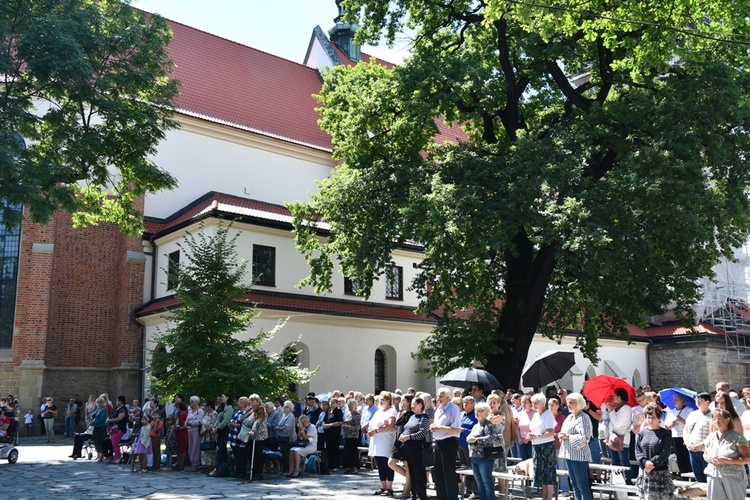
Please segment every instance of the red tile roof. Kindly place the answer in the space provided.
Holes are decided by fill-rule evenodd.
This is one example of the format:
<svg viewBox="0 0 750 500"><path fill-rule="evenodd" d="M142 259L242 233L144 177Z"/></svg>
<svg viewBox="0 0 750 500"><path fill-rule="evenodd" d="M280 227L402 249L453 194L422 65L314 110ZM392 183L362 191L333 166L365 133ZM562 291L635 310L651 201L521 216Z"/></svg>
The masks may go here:
<svg viewBox="0 0 750 500"><path fill-rule="evenodd" d="M687 336L691 335L690 329L679 325L668 325L664 326L652 326L645 329L638 329L645 333L645 336L649 338L661 338L681 336ZM720 328L707 323L700 323L693 328L697 334L719 335L724 335L724 331Z"/></svg>
<svg viewBox="0 0 750 500"><path fill-rule="evenodd" d="M175 63L174 77L182 83L180 94L175 100L175 106L180 113L324 151L333 151L330 137L318 126L319 114L314 110L322 105L311 96L320 92L322 80L317 70L173 21L167 20L175 36L168 50ZM449 130L442 120L437 120L440 132L439 141L458 141L467 138L459 126ZM336 52L345 64L355 64L333 43ZM389 68L394 66L389 61L377 61ZM363 60L369 61L372 57L363 53Z"/></svg>
<svg viewBox="0 0 750 500"><path fill-rule="evenodd" d="M244 198L212 191L203 196L186 207L165 219L158 219L149 217L143 218L147 234L157 234L179 226L185 223L189 223L203 215L222 213L286 224L291 226L292 217L290 212L283 206L251 199ZM324 224L320 224L323 229L328 227Z"/></svg>
<svg viewBox="0 0 750 500"><path fill-rule="evenodd" d="M245 295L246 302L256 304L261 308L353 317L424 323L436 323L434 317L419 316L415 313L413 308L393 306L362 301L345 300L303 295L257 291ZM161 313L179 306L180 302L176 297L172 296L152 301L136 312L136 317L143 317Z"/></svg>
<svg viewBox="0 0 750 500"><path fill-rule="evenodd" d="M182 82L181 94L175 101L177 109L182 113L325 151L332 151L330 137L316 124L320 116L314 109L320 105L312 96L320 91L321 81L317 70L205 32L173 21L168 21L175 37L168 50L176 65L174 77Z"/></svg>

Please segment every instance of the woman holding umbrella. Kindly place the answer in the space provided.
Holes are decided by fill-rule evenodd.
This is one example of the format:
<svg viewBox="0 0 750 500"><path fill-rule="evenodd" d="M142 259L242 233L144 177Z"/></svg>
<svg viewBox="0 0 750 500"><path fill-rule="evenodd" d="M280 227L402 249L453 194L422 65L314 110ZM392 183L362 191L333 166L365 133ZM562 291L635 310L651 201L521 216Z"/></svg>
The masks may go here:
<svg viewBox="0 0 750 500"><path fill-rule="evenodd" d="M688 451L684 443L683 435L687 416L693 411L686 404L686 398L680 394L674 394L672 401L674 406L668 413L665 421L666 427L671 433L680 473L684 473L691 472L690 459Z"/></svg>
<svg viewBox="0 0 750 500"><path fill-rule="evenodd" d="M618 387L613 390L614 396L614 400L605 404L604 419L609 421L609 428L610 436L607 441L613 465L627 467L626 478L629 483L632 478L632 470L630 467L629 450L630 442L630 431L632 416L632 408L628 405L629 396L627 390L621 387Z"/></svg>

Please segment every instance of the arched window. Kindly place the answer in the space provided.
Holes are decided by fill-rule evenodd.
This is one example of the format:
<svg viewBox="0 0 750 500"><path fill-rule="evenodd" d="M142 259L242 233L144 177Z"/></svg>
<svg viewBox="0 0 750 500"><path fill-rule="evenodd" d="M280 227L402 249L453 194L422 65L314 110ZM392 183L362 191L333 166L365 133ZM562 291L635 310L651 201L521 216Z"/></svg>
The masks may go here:
<svg viewBox="0 0 750 500"><path fill-rule="evenodd" d="M297 350L294 345L290 345L285 347L282 353L282 355L284 362L287 366L298 366L299 364L298 354ZM296 383L289 383L288 386L288 392L293 394L297 394L297 390L298 388Z"/></svg>
<svg viewBox="0 0 750 500"><path fill-rule="evenodd" d="M1 211L0 213L0 349L10 349L12 345L18 278L18 270L21 234L21 224L8 228L4 223ZM21 211L21 206L9 206L11 210Z"/></svg>
<svg viewBox="0 0 750 500"><path fill-rule="evenodd" d="M161 368L164 362L160 360L167 354L167 350L165 346L160 343L154 350L152 356L152 374L153 378L157 379L161 378L166 375L166 368Z"/></svg>
<svg viewBox="0 0 750 500"><path fill-rule="evenodd" d="M20 223L5 221L2 213L16 213L17 220L20 220L22 208L20 204L9 203L5 200L0 200L0 242L0 349L10 349L12 344L15 314L21 233L21 227ZM22 137L16 133L12 135L18 140L21 150L25 150L26 146ZM7 227L5 222L9 222L12 227Z"/></svg>
<svg viewBox="0 0 750 500"><path fill-rule="evenodd" d="M375 354L375 394L378 394L382 391L386 390L386 357L384 351L380 349L376 349Z"/></svg>

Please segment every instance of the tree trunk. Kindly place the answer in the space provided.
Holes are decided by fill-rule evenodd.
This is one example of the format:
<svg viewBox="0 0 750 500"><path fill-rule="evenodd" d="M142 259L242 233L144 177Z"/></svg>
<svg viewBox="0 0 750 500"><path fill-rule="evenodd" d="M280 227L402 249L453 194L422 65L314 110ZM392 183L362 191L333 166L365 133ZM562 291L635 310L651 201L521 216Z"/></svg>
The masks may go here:
<svg viewBox="0 0 750 500"><path fill-rule="evenodd" d="M518 389L521 384L521 375L528 356L528 352L542 316L546 292L555 264L556 244L546 245L535 252L533 246L524 233L519 233L515 239L517 252L506 254L506 263L508 271L508 280L506 286L506 298L494 336L501 345L502 353L488 356L485 368L496 377L505 389L511 388Z"/></svg>

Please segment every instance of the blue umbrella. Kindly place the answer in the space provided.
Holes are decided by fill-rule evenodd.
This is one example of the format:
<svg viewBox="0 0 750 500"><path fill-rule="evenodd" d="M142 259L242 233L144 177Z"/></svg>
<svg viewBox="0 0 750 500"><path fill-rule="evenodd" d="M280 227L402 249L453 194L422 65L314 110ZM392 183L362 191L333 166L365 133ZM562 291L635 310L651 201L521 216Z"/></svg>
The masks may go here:
<svg viewBox="0 0 750 500"><path fill-rule="evenodd" d="M692 409L698 409L695 402L696 392L688 389L677 387L672 387L674 388L665 389L659 392L660 397L662 402L668 406L669 408L676 409L676 406L674 402L674 396L677 395L682 396L685 400L686 406Z"/></svg>

